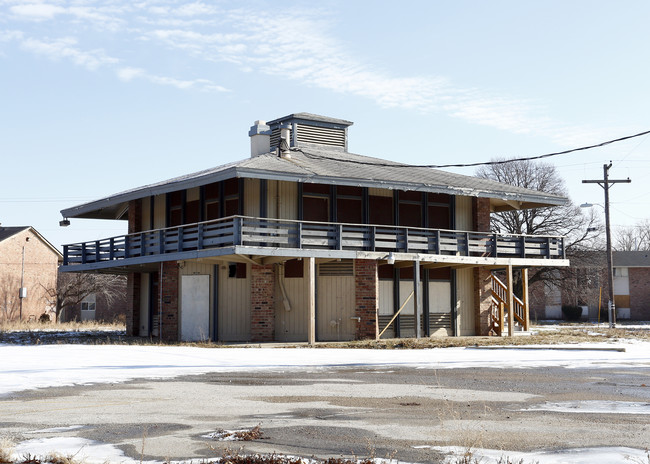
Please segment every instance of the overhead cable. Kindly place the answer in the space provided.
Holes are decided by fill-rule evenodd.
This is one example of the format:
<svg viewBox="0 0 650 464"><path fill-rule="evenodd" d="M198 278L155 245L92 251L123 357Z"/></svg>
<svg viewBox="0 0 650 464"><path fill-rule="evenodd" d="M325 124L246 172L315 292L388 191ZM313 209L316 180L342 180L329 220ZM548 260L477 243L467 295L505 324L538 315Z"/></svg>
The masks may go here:
<svg viewBox="0 0 650 464"><path fill-rule="evenodd" d="M437 168L472 167L488 165L497 165L520 161L534 160L552 157L601 147L618 142L650 134L650 130L643 132L611 140L596 144L567 150L528 157L524 157L473 163L459 164L431 165L419 165L396 163L381 163L366 161L345 159L316 154L312 153L308 153L298 148L292 148L292 150L302 152L307 158L314 159L328 160L353 164L388 167L421 168Z"/></svg>

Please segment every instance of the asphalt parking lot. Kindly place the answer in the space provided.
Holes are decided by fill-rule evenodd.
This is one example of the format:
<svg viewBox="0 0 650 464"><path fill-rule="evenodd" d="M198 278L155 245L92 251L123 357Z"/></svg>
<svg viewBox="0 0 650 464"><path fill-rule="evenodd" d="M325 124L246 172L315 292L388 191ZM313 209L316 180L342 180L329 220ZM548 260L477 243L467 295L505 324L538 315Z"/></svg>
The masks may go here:
<svg viewBox="0 0 650 464"><path fill-rule="evenodd" d="M75 436L115 445L135 460L179 460L220 456L226 447L246 453L278 453L303 456L393 457L406 462L437 462L441 455L431 446L454 446L506 450L528 450L620 446L642 449L650 447L650 366L629 368L445 369L370 367L310 368L250 373L216 373L179 377L169 380L137 380L124 383L49 388L16 393L0 398L0 434L18 442L37 437ZM205 435L220 429L234 430L251 428L259 424L263 437L254 441L228 442L212 440ZM68 428L46 432L55 427Z"/></svg>

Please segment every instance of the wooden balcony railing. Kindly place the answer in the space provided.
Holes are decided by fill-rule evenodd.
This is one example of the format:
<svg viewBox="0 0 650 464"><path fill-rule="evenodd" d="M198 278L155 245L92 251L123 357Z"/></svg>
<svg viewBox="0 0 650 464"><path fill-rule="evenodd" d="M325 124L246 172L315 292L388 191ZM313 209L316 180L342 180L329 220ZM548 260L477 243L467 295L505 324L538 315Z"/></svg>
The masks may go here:
<svg viewBox="0 0 650 464"><path fill-rule="evenodd" d="M503 257L563 259L565 255L563 237L512 235L392 226L327 223L234 216L226 218L181 226L147 231L88 242L64 245L64 266L116 261L148 256L168 254L241 246L278 249L367 251L413 253L486 257Z"/></svg>

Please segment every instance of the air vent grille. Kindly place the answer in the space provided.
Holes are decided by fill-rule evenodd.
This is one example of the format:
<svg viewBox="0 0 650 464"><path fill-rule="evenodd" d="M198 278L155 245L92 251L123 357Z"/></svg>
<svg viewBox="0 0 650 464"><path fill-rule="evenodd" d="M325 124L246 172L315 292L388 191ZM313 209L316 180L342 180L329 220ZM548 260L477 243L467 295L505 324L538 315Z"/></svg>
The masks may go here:
<svg viewBox="0 0 650 464"><path fill-rule="evenodd" d="M270 139L270 147L272 151L276 149L279 145L280 133L280 129L275 127L272 131Z"/></svg>
<svg viewBox="0 0 650 464"><path fill-rule="evenodd" d="M301 124L297 124L297 143L301 142L333 146L341 147L345 148L346 144L346 138L345 129L333 128Z"/></svg>
<svg viewBox="0 0 650 464"><path fill-rule="evenodd" d="M325 263L319 264L319 276L353 276L354 274L353 263L350 259L346 261L336 261Z"/></svg>

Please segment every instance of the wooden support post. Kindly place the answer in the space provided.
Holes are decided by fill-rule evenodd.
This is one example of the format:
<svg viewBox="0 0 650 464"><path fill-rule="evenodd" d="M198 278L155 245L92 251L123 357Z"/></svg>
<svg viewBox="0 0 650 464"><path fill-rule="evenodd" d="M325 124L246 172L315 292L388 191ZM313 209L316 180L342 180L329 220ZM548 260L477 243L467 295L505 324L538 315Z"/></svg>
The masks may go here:
<svg viewBox="0 0 650 464"><path fill-rule="evenodd" d="M529 318L529 306L528 283L528 268L522 268L522 298L524 310L524 330L527 331L529 330L530 321Z"/></svg>
<svg viewBox="0 0 650 464"><path fill-rule="evenodd" d="M306 279L308 287L307 291L308 299L307 297L308 317L308 342L310 345L314 345L316 340L316 289L315 266L315 257L307 257L304 261Z"/></svg>
<svg viewBox="0 0 650 464"><path fill-rule="evenodd" d="M503 302L499 302L499 336L503 336L504 328L505 321L504 306Z"/></svg>
<svg viewBox="0 0 650 464"><path fill-rule="evenodd" d="M422 296L419 288L420 280L420 262L421 261L417 260L413 262L414 268L413 276L414 300L414 314L415 318L414 322L415 326L415 335L418 339L422 337L421 323L422 309Z"/></svg>
<svg viewBox="0 0 650 464"><path fill-rule="evenodd" d="M507 265L507 294L508 316L508 336L512 337L514 334L514 306L513 283L513 274L512 265Z"/></svg>

